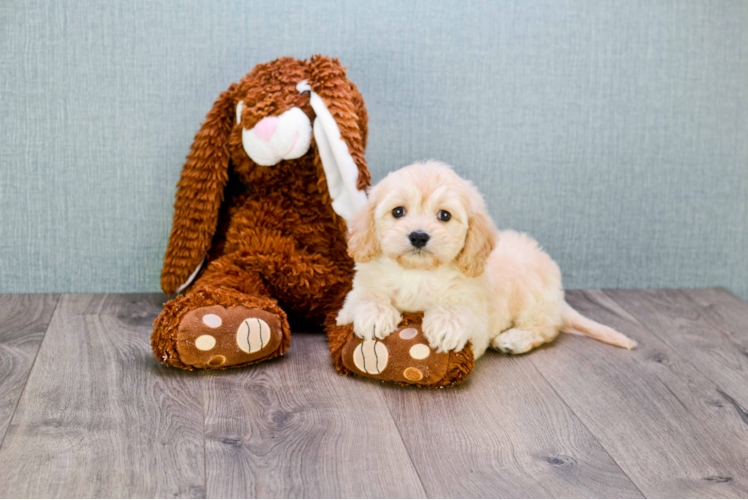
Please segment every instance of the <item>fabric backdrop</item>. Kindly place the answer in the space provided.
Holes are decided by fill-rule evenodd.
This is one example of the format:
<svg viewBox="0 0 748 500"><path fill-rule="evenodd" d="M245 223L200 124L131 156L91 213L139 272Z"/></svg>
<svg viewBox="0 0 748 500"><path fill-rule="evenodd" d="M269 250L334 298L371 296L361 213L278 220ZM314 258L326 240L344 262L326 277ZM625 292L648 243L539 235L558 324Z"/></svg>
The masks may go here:
<svg viewBox="0 0 748 500"><path fill-rule="evenodd" d="M479 186L498 225L532 233L561 266L567 288L725 287L748 300L748 1L529 1L250 1L4 0L0 10L0 292L142 292L158 290L160 268L170 228L175 184L194 135L218 94L258 64L286 54L301 58L317 53L339 56L363 94L371 117L367 156L374 180L417 159L434 158L445 161Z"/></svg>

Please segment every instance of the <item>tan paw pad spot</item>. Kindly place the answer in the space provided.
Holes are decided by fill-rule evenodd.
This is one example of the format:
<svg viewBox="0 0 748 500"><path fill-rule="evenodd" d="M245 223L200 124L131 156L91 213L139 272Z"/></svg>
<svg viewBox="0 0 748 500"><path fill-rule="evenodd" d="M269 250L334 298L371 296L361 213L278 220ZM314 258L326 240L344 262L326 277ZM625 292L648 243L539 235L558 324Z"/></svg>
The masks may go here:
<svg viewBox="0 0 748 500"><path fill-rule="evenodd" d="M356 367L361 371L370 374L378 374L385 370L388 362L389 352L383 343L377 340L363 341L355 350L353 354L353 361Z"/></svg>
<svg viewBox="0 0 748 500"><path fill-rule="evenodd" d="M216 355L218 356L214 356L208 361L208 365L212 367L217 367L222 365L226 361L226 357L221 355Z"/></svg>
<svg viewBox="0 0 748 500"><path fill-rule="evenodd" d="M406 340L414 338L418 334L418 330L414 328L406 328L402 330L401 330L399 334L400 338Z"/></svg>
<svg viewBox="0 0 748 500"><path fill-rule="evenodd" d="M259 351L265 347L270 340L271 330L268 324L260 318L246 318L239 326L237 330L236 339L238 347L243 351L247 353L253 353Z"/></svg>
<svg viewBox="0 0 748 500"><path fill-rule="evenodd" d="M214 348L216 344L216 339L211 335L201 335L195 339L195 347L202 351L208 351Z"/></svg>
<svg viewBox="0 0 748 500"><path fill-rule="evenodd" d="M416 382L423 379L423 373L418 369L413 367L409 367L404 370L403 375L408 380Z"/></svg>
<svg viewBox="0 0 748 500"><path fill-rule="evenodd" d="M412 358L419 360L427 358L430 354L430 349L427 345L423 344L415 344L410 348L409 353Z"/></svg>
<svg viewBox="0 0 748 500"><path fill-rule="evenodd" d="M213 314L207 314L202 317L202 322L207 326L211 328L217 328L221 326L223 322L220 316Z"/></svg>

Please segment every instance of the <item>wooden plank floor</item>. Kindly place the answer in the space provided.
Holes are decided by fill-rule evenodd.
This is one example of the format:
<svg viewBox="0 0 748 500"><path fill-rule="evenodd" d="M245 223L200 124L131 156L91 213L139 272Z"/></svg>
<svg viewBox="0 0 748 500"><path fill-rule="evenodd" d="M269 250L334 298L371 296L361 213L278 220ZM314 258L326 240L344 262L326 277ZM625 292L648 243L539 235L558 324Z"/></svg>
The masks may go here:
<svg viewBox="0 0 748 500"><path fill-rule="evenodd" d="M323 334L295 332L291 350L283 358L250 368L220 372L184 372L162 366L150 353L149 335L164 298L160 295L0 295L0 498L11 497L703 497L748 497L748 305L720 288L695 290L601 291L569 291L568 300L578 310L635 338L641 346L632 353L573 335L561 335L556 342L526 355L513 357L488 352L466 384L449 390L417 390L339 376L331 365Z"/></svg>

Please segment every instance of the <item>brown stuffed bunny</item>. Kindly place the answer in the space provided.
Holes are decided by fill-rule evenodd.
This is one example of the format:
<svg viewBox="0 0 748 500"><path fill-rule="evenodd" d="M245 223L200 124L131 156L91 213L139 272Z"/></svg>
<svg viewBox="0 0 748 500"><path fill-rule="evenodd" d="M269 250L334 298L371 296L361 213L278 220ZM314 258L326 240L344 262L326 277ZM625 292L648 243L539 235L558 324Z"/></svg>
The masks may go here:
<svg viewBox="0 0 748 500"><path fill-rule="evenodd" d="M196 136L177 186L174 220L162 272L161 286L167 294L187 292L166 303L155 324L151 340L155 356L166 364L185 369L218 369L249 365L281 355L290 347L290 332L286 312L328 325L334 339L349 331L344 327L333 327L335 316L352 284L353 262L347 253L346 223L366 202L365 190L371 183L364 156L367 136L367 114L363 99L337 59L316 56L307 61L283 58L259 66L220 95ZM355 372L354 352L346 354L333 349L335 364L342 373ZM344 370L343 360L348 358L353 370ZM442 373L441 364L430 372ZM399 358L395 346L392 359Z"/></svg>
<svg viewBox="0 0 748 500"><path fill-rule="evenodd" d="M155 322L152 343L155 355L164 363L182 368L223 368L254 363L283 354L290 345L290 332L285 310L321 323L329 313L337 311L350 284L353 264L346 252L345 220L365 202L365 188L371 184L364 156L367 132L367 115L363 99L337 59L317 56L307 61L283 58L259 66L220 95L195 138L177 186L174 220L162 273L161 286L168 295L180 291L194 274L198 275L186 293L168 302Z"/></svg>

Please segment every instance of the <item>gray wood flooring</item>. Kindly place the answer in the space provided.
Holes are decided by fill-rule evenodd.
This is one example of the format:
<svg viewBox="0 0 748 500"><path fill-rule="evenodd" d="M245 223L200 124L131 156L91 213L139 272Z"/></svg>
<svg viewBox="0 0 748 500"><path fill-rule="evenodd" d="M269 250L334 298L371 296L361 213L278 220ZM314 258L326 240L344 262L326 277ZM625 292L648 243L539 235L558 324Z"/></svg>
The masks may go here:
<svg viewBox="0 0 748 500"><path fill-rule="evenodd" d="M479 361L471 378L458 388L439 390L403 388L338 375L330 364L325 338L320 332L295 331L291 350L285 357L251 368L218 372L186 372L162 366L152 355L149 343L152 322L166 297L159 295L0 295L0 497L630 497L748 497L748 305L722 289L690 290L602 291L568 291L568 301L585 315L619 329L640 343L632 353L573 335L561 335L556 342L526 355L512 357L490 352Z"/></svg>

